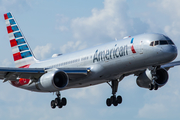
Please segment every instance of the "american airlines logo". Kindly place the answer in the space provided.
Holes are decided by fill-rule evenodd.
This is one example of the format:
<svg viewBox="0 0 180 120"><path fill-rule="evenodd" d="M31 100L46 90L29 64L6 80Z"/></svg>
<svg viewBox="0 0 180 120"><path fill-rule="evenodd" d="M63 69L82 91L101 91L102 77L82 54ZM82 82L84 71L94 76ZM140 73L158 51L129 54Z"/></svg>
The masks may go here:
<svg viewBox="0 0 180 120"><path fill-rule="evenodd" d="M93 58L93 63L97 61L97 62L102 61L113 59L118 58L123 56L128 55L128 46L127 45L119 47L116 47L118 45L116 45L115 44L115 48L105 50L101 51L96 50Z"/></svg>

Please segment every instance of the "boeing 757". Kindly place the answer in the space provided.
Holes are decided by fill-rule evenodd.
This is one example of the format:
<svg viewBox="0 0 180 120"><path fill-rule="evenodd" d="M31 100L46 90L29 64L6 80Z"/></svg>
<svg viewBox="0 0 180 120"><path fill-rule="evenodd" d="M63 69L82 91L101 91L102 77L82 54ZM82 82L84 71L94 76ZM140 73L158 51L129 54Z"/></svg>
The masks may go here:
<svg viewBox="0 0 180 120"><path fill-rule="evenodd" d="M41 61L36 59L27 41L21 31L19 27L12 14L10 12L5 14L4 15L5 21L12 51L13 57L15 63L15 67L0 67L0 78L4 82L8 81L11 85L16 87L31 91L40 92L56 92L57 97L51 101L51 106L53 109L57 107L61 108L67 104L67 100L65 97L61 98L60 91L75 88L79 88L86 87L103 83L108 83L112 89L112 93L111 97L107 98L106 103L108 107L112 105L116 106L122 103L122 97L116 94L118 87L119 82L125 77L133 74L137 76L136 81L138 86L144 88L151 90L157 90L165 85L168 81L168 70L175 66L180 65L180 61L172 62L177 56L177 47L169 37L163 34L151 33L142 34L134 36L128 36L121 40L118 40L90 48L71 53L65 54L55 54L49 59Z"/></svg>

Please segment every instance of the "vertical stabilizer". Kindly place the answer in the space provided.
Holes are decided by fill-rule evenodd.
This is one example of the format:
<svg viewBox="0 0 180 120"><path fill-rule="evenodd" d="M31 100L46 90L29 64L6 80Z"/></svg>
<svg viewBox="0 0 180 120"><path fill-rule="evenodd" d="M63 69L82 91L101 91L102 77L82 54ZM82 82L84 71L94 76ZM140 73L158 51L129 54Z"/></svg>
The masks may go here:
<svg viewBox="0 0 180 120"><path fill-rule="evenodd" d="M18 25L11 13L10 12L5 14L4 13L4 17L6 24L7 30L10 42L10 43L12 50L14 60L15 64L16 67L21 68L28 68L29 66L37 61L34 56L27 42Z"/></svg>

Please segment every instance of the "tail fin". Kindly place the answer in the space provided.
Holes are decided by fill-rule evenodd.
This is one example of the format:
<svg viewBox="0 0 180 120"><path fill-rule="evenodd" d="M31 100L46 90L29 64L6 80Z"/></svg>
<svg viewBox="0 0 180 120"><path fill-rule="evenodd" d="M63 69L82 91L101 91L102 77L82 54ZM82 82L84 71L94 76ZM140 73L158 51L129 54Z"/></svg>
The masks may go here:
<svg viewBox="0 0 180 120"><path fill-rule="evenodd" d="M15 66L19 68L28 68L29 66L37 61L34 56L27 42L18 25L17 24L17 23L11 13L10 12L5 14L4 13L4 18L6 23L8 35L9 36L10 44L12 49L13 57L15 62Z"/></svg>

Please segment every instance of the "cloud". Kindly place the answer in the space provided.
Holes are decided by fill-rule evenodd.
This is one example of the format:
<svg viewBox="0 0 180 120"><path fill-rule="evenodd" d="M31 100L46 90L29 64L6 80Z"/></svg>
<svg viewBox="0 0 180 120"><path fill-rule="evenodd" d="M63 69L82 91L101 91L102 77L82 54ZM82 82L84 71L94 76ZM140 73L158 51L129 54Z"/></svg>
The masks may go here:
<svg viewBox="0 0 180 120"><path fill-rule="evenodd" d="M127 4L125 0L105 0L104 3L104 8L100 10L94 8L93 10L92 8L92 14L90 17L86 17L78 18L72 20L71 29L72 27L74 37L79 40L81 40L92 41L87 43L90 44L102 43L105 41L114 40L114 38L122 38L125 36L130 35L134 35L138 33L141 33L146 31L148 27L148 25L142 22L140 19L136 18L134 19L129 17L128 14L128 8Z"/></svg>
<svg viewBox="0 0 180 120"><path fill-rule="evenodd" d="M157 118L155 119L161 118L165 118L166 116L167 111L168 111L166 107L162 104L145 104L143 108L139 110L139 114L138 112L139 117L144 118L150 118L148 119Z"/></svg>
<svg viewBox="0 0 180 120"><path fill-rule="evenodd" d="M180 71L180 68L178 67L174 68L173 68L168 71L170 78L169 76L169 80L167 84L161 88L158 89L158 91L149 91L144 94L144 102L145 100L143 107L140 108L138 112L138 117L142 118L151 119L179 119L180 117L179 112L178 112L180 107L179 103L180 99L180 89L179 87L180 81L177 80L177 76Z"/></svg>
<svg viewBox="0 0 180 120"><path fill-rule="evenodd" d="M0 13L2 14L6 12L15 11L23 11L29 9L32 5L33 1L32 3L33 0L29 1L30 0L1 0L0 3Z"/></svg>
<svg viewBox="0 0 180 120"><path fill-rule="evenodd" d="M68 31L69 30L68 26L69 22L69 18L65 16L62 14L57 14L56 17L56 28L55 26L56 29L61 31L62 32Z"/></svg>
<svg viewBox="0 0 180 120"><path fill-rule="evenodd" d="M168 119L172 118L176 119L180 117L178 112L176 111L179 111L179 106L180 108L179 101L180 99L179 90L176 90L168 86L165 86L169 88L167 89L162 91L160 90L155 93L151 94L152 93L146 93L146 95L144 95L148 98L145 98L145 102L146 101L143 105L143 107L139 109L138 113L138 117L142 118L151 119L164 119L164 118Z"/></svg>
<svg viewBox="0 0 180 120"><path fill-rule="evenodd" d="M61 45L60 51L63 53L72 52L78 50L80 50L86 48L86 44L84 44L80 41L68 41L67 44L66 44L62 46Z"/></svg>
<svg viewBox="0 0 180 120"><path fill-rule="evenodd" d="M62 33L64 31L68 31L68 28L65 26L60 26L55 29L59 29Z"/></svg>
<svg viewBox="0 0 180 120"><path fill-rule="evenodd" d="M129 75L131 76L126 76L120 83L121 88L125 90L124 91L128 92L129 91L134 91L137 87L136 81L137 77L138 76Z"/></svg>
<svg viewBox="0 0 180 120"><path fill-rule="evenodd" d="M44 46L36 46L34 50L33 51L35 55L38 59L44 59L48 57L49 57L49 56L53 50L53 48L51 44L49 43L48 43Z"/></svg>
<svg viewBox="0 0 180 120"><path fill-rule="evenodd" d="M57 24L56 29L60 30L62 32L68 31L72 31L74 38L74 40L69 41L59 49L63 52L62 53L70 52L82 49L88 47L97 45L101 44L105 42L113 41L115 38L120 39L128 35L135 35L139 33L143 33L147 31L149 27L145 22L143 22L138 18L132 18L128 16L128 6L125 0L105 0L104 3L104 7L103 9L99 9L93 8L91 12L93 13L88 17L81 17L75 18L71 20L67 17L65 15L59 14L56 15L56 20ZM71 26L67 25L71 23Z"/></svg>
<svg viewBox="0 0 180 120"><path fill-rule="evenodd" d="M8 67L12 65L12 62L8 59L7 58L5 59L1 62L1 67Z"/></svg>
<svg viewBox="0 0 180 120"><path fill-rule="evenodd" d="M170 0L158 0L155 2L153 2L149 5L156 7L156 9L162 12L163 13L165 13L170 15L172 16L168 16L173 19L175 18L176 19L178 17L180 17L180 11L178 11L180 8L179 9L180 3L178 0L172 0L174 1ZM174 14L176 15L173 15Z"/></svg>
<svg viewBox="0 0 180 120"><path fill-rule="evenodd" d="M91 86L86 88L76 89L72 89L74 90L70 92L70 96L68 97L70 97L77 101L80 100L86 101L85 105L86 104L92 104L94 105L99 103L103 94L103 92L104 86L102 85L98 85L94 86Z"/></svg>
<svg viewBox="0 0 180 120"><path fill-rule="evenodd" d="M180 16L180 7L179 9L180 2L177 0L158 0L154 2L149 2L149 8L150 8L157 13L153 15L153 12L151 11L146 12L148 13L148 14L145 19L153 29L150 30L157 31L157 27L159 31L161 31L176 40L180 37L180 30L179 32L180 24L180 20L179 22Z"/></svg>
<svg viewBox="0 0 180 120"><path fill-rule="evenodd" d="M67 23L69 20L69 18L62 14L56 14L56 22L59 23Z"/></svg>

